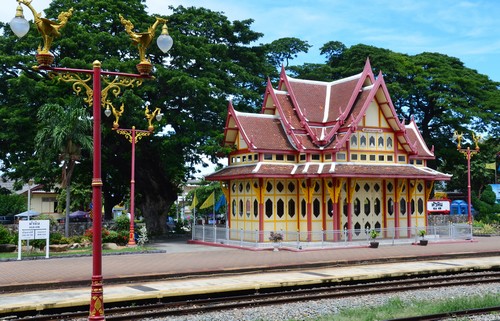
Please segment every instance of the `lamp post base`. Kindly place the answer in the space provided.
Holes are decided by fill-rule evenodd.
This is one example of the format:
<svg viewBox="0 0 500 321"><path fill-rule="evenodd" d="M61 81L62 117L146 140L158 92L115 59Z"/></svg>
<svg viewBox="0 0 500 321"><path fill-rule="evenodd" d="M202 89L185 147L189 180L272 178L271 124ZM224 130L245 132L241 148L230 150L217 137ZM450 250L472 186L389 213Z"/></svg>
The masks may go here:
<svg viewBox="0 0 500 321"><path fill-rule="evenodd" d="M105 320L104 313L103 291L102 282L102 276L98 275L96 276L92 276L91 295L89 318L88 320Z"/></svg>

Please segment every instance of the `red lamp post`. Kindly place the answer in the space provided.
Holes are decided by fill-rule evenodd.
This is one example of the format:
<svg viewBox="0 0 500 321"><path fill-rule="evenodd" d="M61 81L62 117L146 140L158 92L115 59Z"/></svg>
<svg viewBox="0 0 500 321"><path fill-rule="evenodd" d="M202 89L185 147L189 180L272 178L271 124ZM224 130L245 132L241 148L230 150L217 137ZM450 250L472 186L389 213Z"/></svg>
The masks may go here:
<svg viewBox="0 0 500 321"><path fill-rule="evenodd" d="M459 134L456 130L454 133L454 137L457 141L457 150L465 156L467 160L467 173L468 179L467 183L468 201L468 224L472 224L472 217L471 208L472 210L471 201L471 172L470 163L471 157L479 152L479 148L478 144L481 137L476 135L472 133L473 140L475 144L475 149L471 151L470 147L464 148L461 147L461 141L464 134Z"/></svg>
<svg viewBox="0 0 500 321"><path fill-rule="evenodd" d="M119 118L123 112L123 104L119 112L111 105L112 111L109 109L105 109L105 115L109 117L112 112L115 118L113 125L113 130L122 135L130 142L132 147L131 154L131 169L130 192L130 228L128 246L136 246L135 237L135 229L134 225L135 215L135 144L142 138L150 135L155 127L151 124L154 117L157 121L161 121L162 115L159 108L157 108L150 114L148 106L146 106L145 115L148 120L149 124L148 130L137 130L134 125L131 129L119 128Z"/></svg>
<svg viewBox="0 0 500 321"><path fill-rule="evenodd" d="M149 39L143 39L131 30L134 26L120 16L122 23L133 40L139 43L141 49L140 54L141 62L136 66L141 74L133 74L105 71L101 70L101 63L97 60L93 62L93 70L51 67L54 57L49 51L54 37L54 29L58 30L64 26L72 15L73 9L59 15L60 22L56 23L47 19L40 19L41 15L31 6L32 0L17 0L19 4L16 11L16 16L10 23L13 33L22 38L29 30L29 22L24 18L21 4L27 6L32 12L39 31L41 33L44 44L43 48L39 48L36 56L38 63L35 70L47 70L52 72L49 76L65 82L72 83L74 91L78 94L84 89L87 96L84 101L92 107L93 117L93 141L94 145L93 154L92 203L93 224L92 229L92 263L91 296L89 314L89 320L104 320L104 309L102 265L102 197L101 158L101 106L108 108L113 104L107 97L109 90L117 97L120 93L122 88L138 86L142 84L143 79L150 79L151 64L145 57L145 51L154 35L154 28L150 28L149 32L141 35L148 35ZM157 18L154 27L160 22L164 22L162 34L157 40L157 44L163 52L167 52L173 44L173 40L168 34L165 19ZM89 78L82 79L79 74L90 74ZM102 88L102 79L107 87Z"/></svg>

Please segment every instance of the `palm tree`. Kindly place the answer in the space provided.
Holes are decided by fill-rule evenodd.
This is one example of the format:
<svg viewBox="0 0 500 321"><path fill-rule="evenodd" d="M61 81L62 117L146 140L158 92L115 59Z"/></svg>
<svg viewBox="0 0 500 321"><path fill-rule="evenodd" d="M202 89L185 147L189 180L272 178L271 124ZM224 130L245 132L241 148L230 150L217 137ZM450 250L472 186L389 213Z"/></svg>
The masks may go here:
<svg viewBox="0 0 500 321"><path fill-rule="evenodd" d="M58 104L46 104L41 107L37 113L37 117L39 121L39 129L35 138L36 149L38 157L44 166L53 166L56 161L62 170L61 186L66 189L66 202L65 237L69 236L69 224L70 202L71 178L76 164L81 158L81 153L82 149L91 151L93 146L92 135L92 121L84 107L76 100L72 100L69 105L64 107Z"/></svg>

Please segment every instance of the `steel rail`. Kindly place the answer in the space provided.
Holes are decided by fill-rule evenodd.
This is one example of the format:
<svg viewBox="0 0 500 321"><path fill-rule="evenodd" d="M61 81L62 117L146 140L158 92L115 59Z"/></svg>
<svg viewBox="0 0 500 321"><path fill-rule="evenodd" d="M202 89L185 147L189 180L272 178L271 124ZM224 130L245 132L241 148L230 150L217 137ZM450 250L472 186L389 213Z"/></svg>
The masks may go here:
<svg viewBox="0 0 500 321"><path fill-rule="evenodd" d="M328 287L300 288L289 287L283 290L277 291L270 289L261 289L242 295L241 292L224 293L224 296L200 298L186 298L182 301L165 303L151 303L138 305L138 302L124 302L125 307L106 308L106 320L138 320L146 318L164 317L178 315L185 315L242 308L290 303L316 300L385 293L391 293L427 289L431 287L444 287L474 285L481 283L500 283L500 272L484 272L473 276L469 274L458 275L434 276L430 275L416 279L385 279L381 280L373 279L360 284L349 284L349 282L338 282L329 284ZM43 311L50 314L23 317L11 320L29 320L34 321L57 320L72 320L86 316L89 312L85 311L78 312L78 307L74 307L72 311L68 310ZM84 310L87 307L80 307Z"/></svg>

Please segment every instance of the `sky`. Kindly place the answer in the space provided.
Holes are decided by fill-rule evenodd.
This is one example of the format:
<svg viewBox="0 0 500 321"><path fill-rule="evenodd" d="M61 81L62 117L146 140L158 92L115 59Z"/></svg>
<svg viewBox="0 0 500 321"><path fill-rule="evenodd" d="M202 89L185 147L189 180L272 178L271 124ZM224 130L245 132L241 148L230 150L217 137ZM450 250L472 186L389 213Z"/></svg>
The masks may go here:
<svg viewBox="0 0 500 321"><path fill-rule="evenodd" d="M339 41L349 47L360 43L411 55L427 52L435 52L459 58L467 68L473 69L495 81L500 81L500 24L498 20L500 16L500 1L496 0L346 0L297 0L291 1L269 0L146 0L147 11L151 14L169 15L172 11L167 7L180 5L202 7L221 12L231 20L253 19L252 30L265 34L258 43L268 43L283 37L294 37L307 41L312 47L307 54L300 54L291 64L322 63L326 60L319 52L322 45L329 41ZM16 0L2 0L1 21L6 22L10 21L14 15L17 4ZM38 11L42 11L49 6L50 0L33 0L32 5ZM30 11L25 7L25 15L28 20L33 19Z"/></svg>

